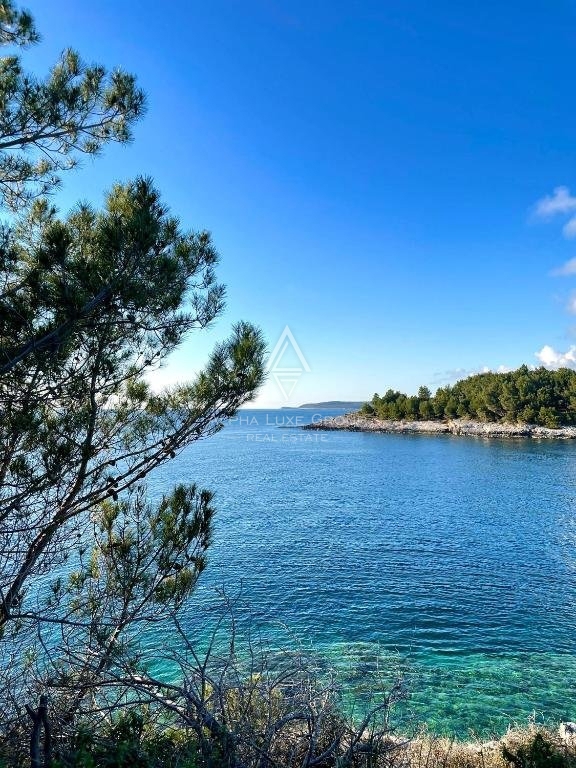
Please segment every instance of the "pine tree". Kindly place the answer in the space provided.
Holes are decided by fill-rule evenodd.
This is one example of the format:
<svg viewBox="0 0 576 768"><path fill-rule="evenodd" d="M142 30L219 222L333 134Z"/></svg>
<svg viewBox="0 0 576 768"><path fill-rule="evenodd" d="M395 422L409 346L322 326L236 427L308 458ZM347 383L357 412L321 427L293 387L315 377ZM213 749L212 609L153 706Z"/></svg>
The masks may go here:
<svg viewBox="0 0 576 768"><path fill-rule="evenodd" d="M115 662L134 621L155 620L180 606L194 588L211 535L211 494L194 486L179 486L154 506L147 502L144 479L190 443L217 432L242 404L251 399L263 380L264 343L259 331L248 323L237 323L228 341L217 346L203 370L190 382L159 392L149 385L155 371L190 332L207 327L224 309L224 289L215 278L217 255L208 232L188 232L170 212L149 178L114 186L101 211L84 204L62 217L45 196L57 188L60 172L71 167L81 154L98 152L108 141L128 141L132 123L142 114L144 98L131 75L83 65L76 53L68 51L43 83L23 73L18 56L0 61L0 192L3 205L19 214L0 230L0 712L16 711L37 684L51 684L66 692L66 710L72 717L85 696ZM31 17L8 2L0 5L0 43L24 46L39 40ZM75 564L69 575L64 564Z"/></svg>
<svg viewBox="0 0 576 768"><path fill-rule="evenodd" d="M86 65L75 50L67 49L43 81L25 72L19 55L13 54L0 58L0 199L3 205L18 212L34 198L50 193L59 185L61 172L75 166L81 154L96 154L110 141L125 143L131 139L131 127L145 110L144 93L137 87L134 76L119 70L108 73L102 65ZM0 6L0 45L23 48L40 40L30 13L16 9L11 0L5 0Z"/></svg>

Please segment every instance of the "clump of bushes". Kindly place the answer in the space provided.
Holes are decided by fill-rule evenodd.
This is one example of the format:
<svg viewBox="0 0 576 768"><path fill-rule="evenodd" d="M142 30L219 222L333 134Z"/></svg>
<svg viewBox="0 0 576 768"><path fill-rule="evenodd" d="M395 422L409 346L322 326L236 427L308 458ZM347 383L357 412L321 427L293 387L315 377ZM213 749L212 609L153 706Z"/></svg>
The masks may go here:
<svg viewBox="0 0 576 768"><path fill-rule="evenodd" d="M576 763L574 755L569 753L565 745L561 748L548 736L541 732L537 732L527 743L520 744L514 749L508 747L503 743L502 748L502 757L510 764L511 768L572 768Z"/></svg>
<svg viewBox="0 0 576 768"><path fill-rule="evenodd" d="M280 737L272 749L265 749L261 702L257 702L251 726L246 723L246 713L234 723L237 729L229 734L235 741L235 752L225 751L220 740L207 730L201 738L190 728L162 723L151 717L148 710L140 708L130 709L95 728L85 724L73 730L60 744L50 768L291 768L304 765L308 768L576 768L576 744L563 742L553 730L534 727L510 729L501 739L486 742L457 740L432 736L425 732L409 738L366 730L356 743L354 732L343 728L344 716L335 710L325 711L326 721L317 724L317 745L311 742L295 711L292 725L290 715ZM27 755L23 752L18 759L6 757L0 768L28 768Z"/></svg>
<svg viewBox="0 0 576 768"><path fill-rule="evenodd" d="M80 729L70 737L68 744L62 745L53 764L53 768L199 768L200 762L196 740L184 729L171 728L162 729L153 724L148 723L140 710L130 710L117 718L114 722L104 725L96 732L86 727Z"/></svg>

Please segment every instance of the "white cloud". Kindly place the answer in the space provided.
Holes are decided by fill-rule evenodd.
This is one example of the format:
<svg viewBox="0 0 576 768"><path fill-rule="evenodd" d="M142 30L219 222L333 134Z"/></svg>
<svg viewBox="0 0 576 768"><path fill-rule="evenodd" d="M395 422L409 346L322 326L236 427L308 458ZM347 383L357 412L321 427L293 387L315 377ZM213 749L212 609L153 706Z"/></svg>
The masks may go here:
<svg viewBox="0 0 576 768"><path fill-rule="evenodd" d="M485 366L474 368L457 368L435 373L434 378L432 382L432 386L442 386L451 384L474 375L491 372L498 373L506 373L515 369L505 365L501 365L496 368Z"/></svg>
<svg viewBox="0 0 576 768"><path fill-rule="evenodd" d="M567 276L576 275L576 258L572 258L560 267L553 270L551 274L554 276Z"/></svg>
<svg viewBox="0 0 576 768"><path fill-rule="evenodd" d="M576 293L573 293L570 297L568 302L566 306L567 311L572 314L576 314Z"/></svg>
<svg viewBox="0 0 576 768"><path fill-rule="evenodd" d="M537 215L544 218L550 217L560 213L564 214L576 211L576 197L572 196L568 188L564 186L560 186L554 189L553 195L547 196L538 201L535 210Z"/></svg>
<svg viewBox="0 0 576 768"><path fill-rule="evenodd" d="M563 367L576 368L576 345L572 345L567 351L563 353L557 351L549 345L545 345L535 356L545 367L553 369Z"/></svg>
<svg viewBox="0 0 576 768"><path fill-rule="evenodd" d="M563 234L565 238L570 239L576 237L576 217L572 217L563 227Z"/></svg>
<svg viewBox="0 0 576 768"><path fill-rule="evenodd" d="M535 215L540 218L550 218L558 214L571 214L569 219L563 228L564 238L571 239L576 237L576 200L576 196L571 195L569 188L562 186L555 188L553 194L540 199L536 204L535 209Z"/></svg>

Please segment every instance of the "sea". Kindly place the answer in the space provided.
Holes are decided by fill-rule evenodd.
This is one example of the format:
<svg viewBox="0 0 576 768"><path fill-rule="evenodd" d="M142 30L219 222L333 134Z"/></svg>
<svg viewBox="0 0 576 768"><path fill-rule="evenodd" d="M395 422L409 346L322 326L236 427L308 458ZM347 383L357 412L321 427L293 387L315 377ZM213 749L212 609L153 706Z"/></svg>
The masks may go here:
<svg viewBox="0 0 576 768"><path fill-rule="evenodd" d="M193 640L201 644L222 602L234 603L239 630L258 634L263 647L304 647L340 676L344 701L398 684L407 695L394 714L401 730L417 730L424 722L435 734L485 738L505 731L509 725L576 719L576 440L488 439L447 435L399 435L301 430L303 424L343 411L281 410L242 410L218 435L196 442L150 477L150 490L157 497L178 483L194 483L215 493L215 528L206 566L183 618Z"/></svg>

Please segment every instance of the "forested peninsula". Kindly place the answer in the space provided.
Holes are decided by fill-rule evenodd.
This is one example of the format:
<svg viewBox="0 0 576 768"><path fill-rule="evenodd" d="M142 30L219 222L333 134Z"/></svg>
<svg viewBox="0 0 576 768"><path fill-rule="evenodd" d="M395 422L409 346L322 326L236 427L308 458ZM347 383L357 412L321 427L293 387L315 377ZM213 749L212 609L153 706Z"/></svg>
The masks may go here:
<svg viewBox="0 0 576 768"><path fill-rule="evenodd" d="M309 429L344 429L360 431L448 433L503 437L507 436L558 437L576 438L576 371L565 368L552 371L543 367L531 369L524 365L514 371L499 373L488 372L472 375L454 384L439 388L434 395L423 385L414 396L390 389L382 395L377 394L358 411L345 416L322 420L308 426Z"/></svg>

